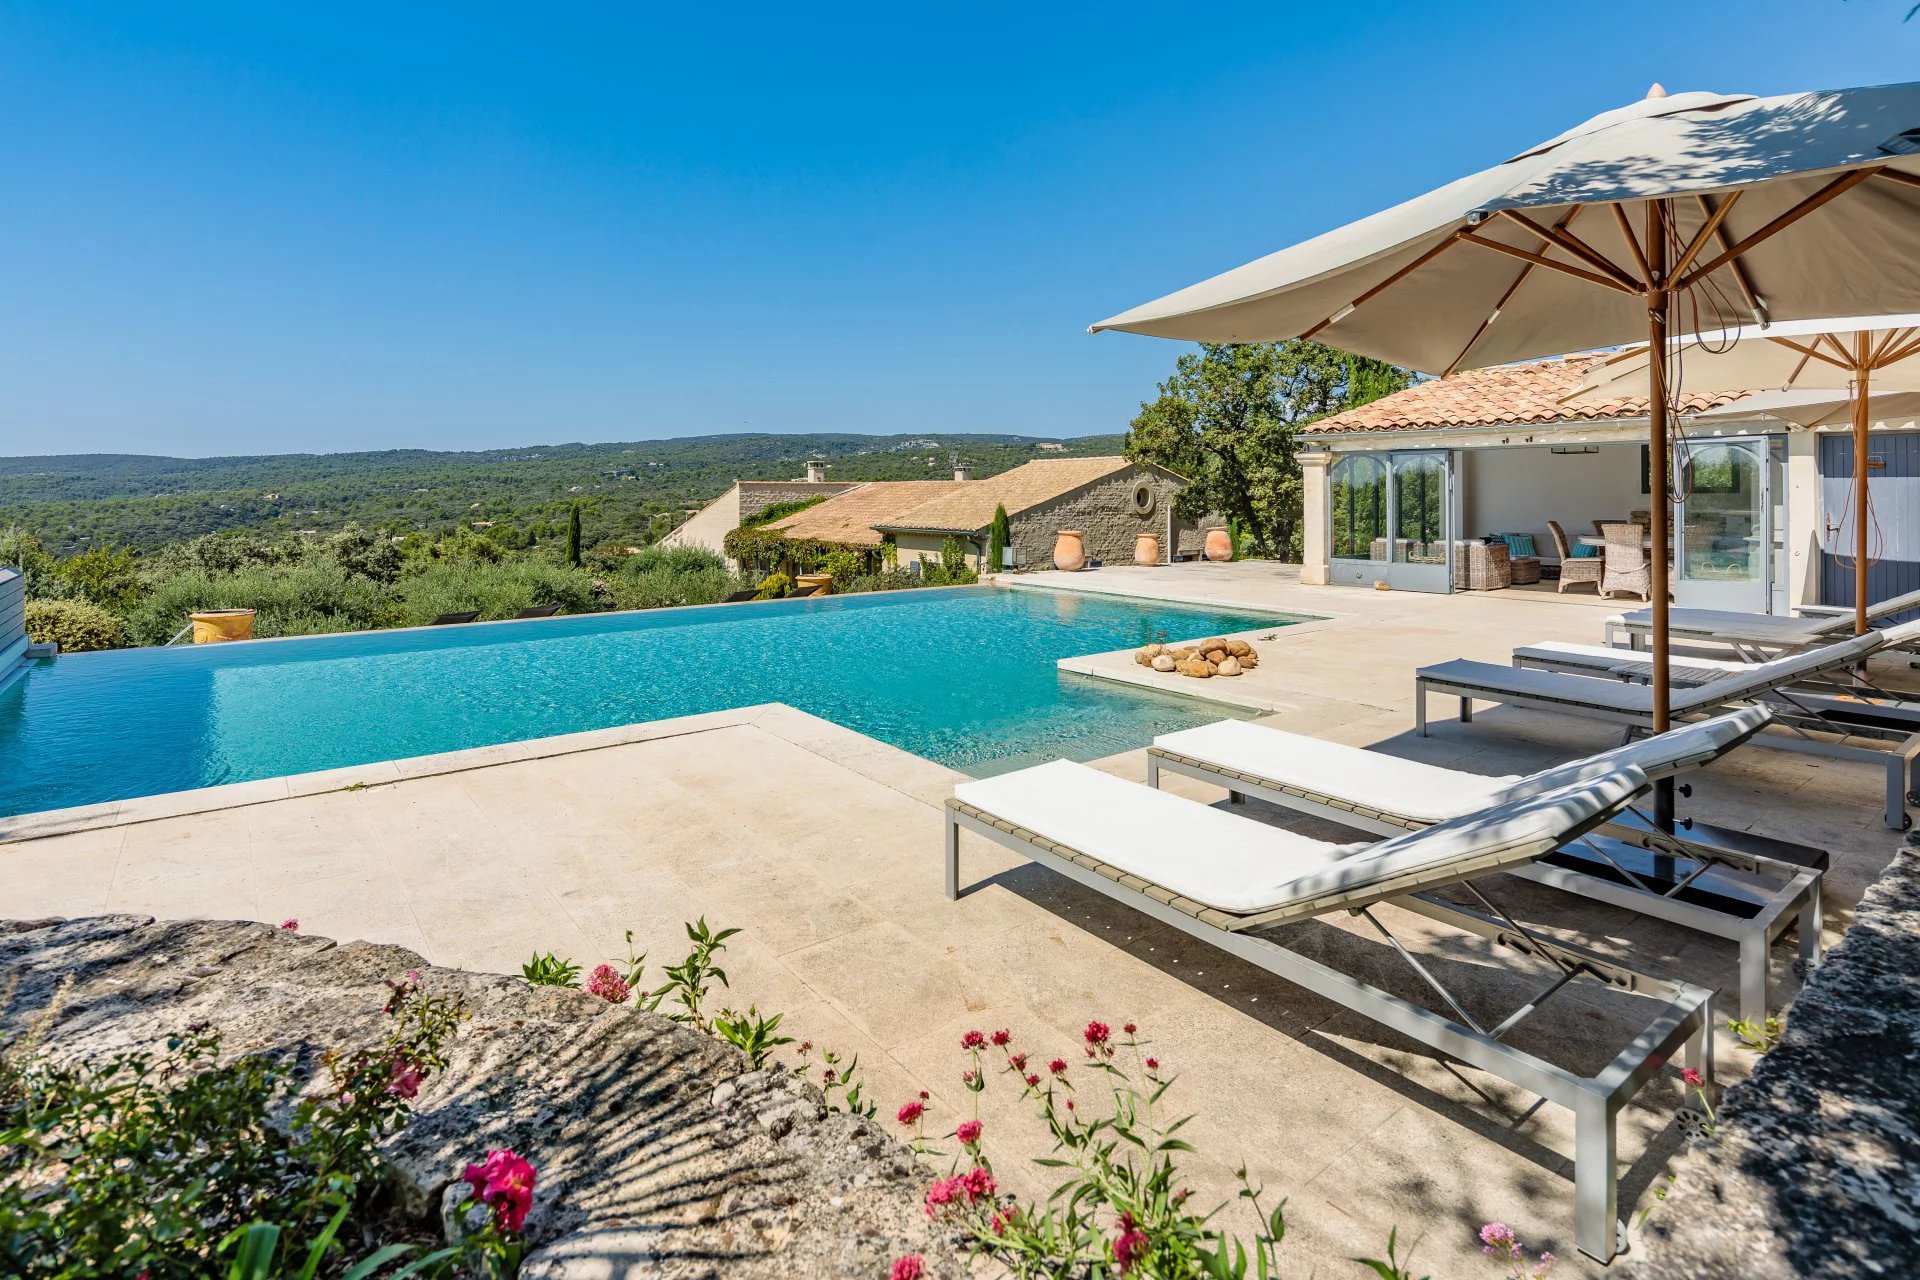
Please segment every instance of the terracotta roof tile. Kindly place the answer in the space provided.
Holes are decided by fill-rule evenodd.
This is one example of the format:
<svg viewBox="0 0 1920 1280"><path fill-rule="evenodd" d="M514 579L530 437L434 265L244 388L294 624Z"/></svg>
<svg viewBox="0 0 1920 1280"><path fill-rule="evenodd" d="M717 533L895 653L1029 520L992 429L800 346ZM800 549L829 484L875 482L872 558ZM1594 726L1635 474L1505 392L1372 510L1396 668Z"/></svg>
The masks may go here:
<svg viewBox="0 0 1920 1280"><path fill-rule="evenodd" d="M1578 389L1584 372L1602 356L1585 355L1472 370L1444 379L1432 379L1359 407L1321 420L1302 429L1305 434L1336 434L1448 428L1494 427L1643 417L1649 409L1644 397L1573 405L1559 403ZM1751 393L1740 391L1709 395L1685 395L1682 409L1697 411L1724 405Z"/></svg>
<svg viewBox="0 0 1920 1280"><path fill-rule="evenodd" d="M911 531L977 532L990 526L996 506L1005 506L1010 517L1135 465L1127 458L1111 456L1034 460L992 477L966 483L900 514L876 521L882 528Z"/></svg>
<svg viewBox="0 0 1920 1280"><path fill-rule="evenodd" d="M817 539L855 545L878 546L882 540L874 524L900 515L940 495L965 485L983 482L935 480L867 482L766 526L794 539Z"/></svg>

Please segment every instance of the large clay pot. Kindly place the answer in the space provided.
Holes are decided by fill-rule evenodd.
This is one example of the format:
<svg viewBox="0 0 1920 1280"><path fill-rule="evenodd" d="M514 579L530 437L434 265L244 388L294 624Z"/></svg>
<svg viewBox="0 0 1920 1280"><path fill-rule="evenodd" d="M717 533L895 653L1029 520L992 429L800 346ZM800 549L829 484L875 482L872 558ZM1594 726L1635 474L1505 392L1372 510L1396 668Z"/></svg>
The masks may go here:
<svg viewBox="0 0 1920 1280"><path fill-rule="evenodd" d="M1218 562L1231 561L1233 553L1232 542L1229 530L1225 526L1206 529L1204 548L1204 554L1208 560Z"/></svg>
<svg viewBox="0 0 1920 1280"><path fill-rule="evenodd" d="M1160 546L1158 533L1148 531L1139 533L1136 538L1135 563L1142 566L1152 566L1160 563Z"/></svg>
<svg viewBox="0 0 1920 1280"><path fill-rule="evenodd" d="M198 644L252 639L255 613L254 609L224 609L195 612L189 615L193 632L193 643Z"/></svg>
<svg viewBox="0 0 1920 1280"><path fill-rule="evenodd" d="M1081 570L1085 565L1087 558L1082 531L1062 530L1057 533L1053 556L1053 563L1056 569L1069 572Z"/></svg>

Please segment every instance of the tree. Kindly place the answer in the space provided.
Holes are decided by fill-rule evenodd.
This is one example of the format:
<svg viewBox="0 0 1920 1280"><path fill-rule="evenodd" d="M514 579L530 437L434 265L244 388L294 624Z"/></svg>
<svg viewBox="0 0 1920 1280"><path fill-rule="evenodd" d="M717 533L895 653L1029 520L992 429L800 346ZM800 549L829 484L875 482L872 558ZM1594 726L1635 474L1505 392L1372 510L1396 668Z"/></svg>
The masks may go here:
<svg viewBox="0 0 1920 1280"><path fill-rule="evenodd" d="M1010 523L1004 505L997 505L990 527L987 572L1000 572L1004 569L1005 551L1010 542Z"/></svg>
<svg viewBox="0 0 1920 1280"><path fill-rule="evenodd" d="M579 567L581 563L581 508L577 501L570 505L569 511L566 544L566 558L569 566Z"/></svg>
<svg viewBox="0 0 1920 1280"><path fill-rule="evenodd" d="M1179 357L1173 375L1159 385L1159 398L1144 402L1129 427L1125 453L1134 460L1160 465L1190 480L1176 504L1181 517L1194 520L1211 513L1225 514L1242 528L1254 555L1297 555L1303 482L1295 454L1298 429L1317 419L1411 385L1412 375L1403 369L1298 338L1287 342L1239 345L1209 344Z"/></svg>

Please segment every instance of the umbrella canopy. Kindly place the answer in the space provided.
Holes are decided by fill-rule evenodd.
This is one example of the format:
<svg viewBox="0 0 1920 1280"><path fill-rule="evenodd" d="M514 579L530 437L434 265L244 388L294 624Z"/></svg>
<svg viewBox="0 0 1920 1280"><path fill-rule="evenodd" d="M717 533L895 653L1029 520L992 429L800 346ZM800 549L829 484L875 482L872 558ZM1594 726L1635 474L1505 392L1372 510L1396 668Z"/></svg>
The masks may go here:
<svg viewBox="0 0 1920 1280"><path fill-rule="evenodd" d="M1694 422L1712 423L1771 418L1795 427L1812 428L1851 425L1853 413L1852 397L1828 390L1785 390L1760 392L1690 416ZM1873 395L1870 408L1871 428L1878 430L1920 430L1920 392L1895 392Z"/></svg>
<svg viewBox="0 0 1920 1280"><path fill-rule="evenodd" d="M1781 323L1756 331L1724 330L1680 339L1668 345L1663 362L1652 361L1650 344L1595 363L1569 401L1607 401L1625 395L1647 395L1653 386L1683 384L1692 392L1764 387L1786 393L1820 390L1841 393L1853 433L1855 459L1866 459L1874 406L1882 390L1906 395L1920 390L1920 315L1909 314ZM1863 634L1868 628L1869 527L1871 522L1868 466L1854 467L1855 632Z"/></svg>
<svg viewBox="0 0 1920 1280"><path fill-rule="evenodd" d="M1180 339L1244 343L1306 337L1421 371L1440 373L1643 340L1663 355L1677 313L1685 330L1864 313L1920 312L1920 83L1763 97L1702 92L1669 97L1657 85L1644 101L1601 115L1496 165L1387 210L1091 326ZM1653 728L1668 728L1667 502L1654 502L1651 555ZM1670 383L1656 375L1649 407L1650 477L1656 494L1669 490ZM1660 784L1655 814L1663 826L1672 819L1672 787Z"/></svg>
<svg viewBox="0 0 1920 1280"><path fill-rule="evenodd" d="M1619 344L1647 337L1645 204L1664 201L1676 247L1665 279L1680 290L1711 280L1739 309L1702 324L1920 310L1920 82L1901 85L1765 97L1704 93L1654 97L1600 116L1490 168L1366 218L1107 319L1091 327L1197 341L1248 342L1311 337L1351 351L1434 374Z"/></svg>

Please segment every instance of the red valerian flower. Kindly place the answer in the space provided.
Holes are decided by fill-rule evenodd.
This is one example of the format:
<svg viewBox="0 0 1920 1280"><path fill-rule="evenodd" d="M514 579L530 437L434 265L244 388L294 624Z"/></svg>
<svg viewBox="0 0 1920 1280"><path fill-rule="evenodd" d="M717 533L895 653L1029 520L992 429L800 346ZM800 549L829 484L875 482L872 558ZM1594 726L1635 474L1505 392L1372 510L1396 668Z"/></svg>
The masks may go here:
<svg viewBox="0 0 1920 1280"><path fill-rule="evenodd" d="M1682 1071L1683 1079L1687 1085L1696 1088L1704 1087L1706 1081L1704 1075L1693 1068L1689 1067Z"/></svg>
<svg viewBox="0 0 1920 1280"><path fill-rule="evenodd" d="M1086 1041L1089 1045L1100 1045L1107 1042L1112 1031L1108 1025L1098 1021L1090 1021L1083 1034Z"/></svg>
<svg viewBox="0 0 1920 1280"><path fill-rule="evenodd" d="M1005 1028L992 1033L991 1040L992 1044L997 1047L1004 1047L1010 1043L1011 1038L1010 1031Z"/></svg>
<svg viewBox="0 0 1920 1280"><path fill-rule="evenodd" d="M898 1123L909 1126L915 1124L920 1121L924 1113L924 1105L914 1100L902 1105L897 1114Z"/></svg>
<svg viewBox="0 0 1920 1280"><path fill-rule="evenodd" d="M889 1280L923 1280L925 1273L922 1255L905 1255L898 1258L892 1263Z"/></svg>
<svg viewBox="0 0 1920 1280"><path fill-rule="evenodd" d="M461 1176L472 1187L472 1198L492 1207L498 1225L505 1230L517 1232L522 1229L531 1207L536 1171L530 1163L510 1149L489 1150L484 1163L468 1165Z"/></svg>
<svg viewBox="0 0 1920 1280"><path fill-rule="evenodd" d="M1136 1024L1130 1021L1123 1025L1123 1032L1130 1036L1135 1034L1137 1030Z"/></svg>
<svg viewBox="0 0 1920 1280"><path fill-rule="evenodd" d="M991 1173L983 1167L976 1166L959 1179L970 1204L979 1200L993 1197L997 1191L997 1185Z"/></svg>
<svg viewBox="0 0 1920 1280"><path fill-rule="evenodd" d="M1113 1257L1119 1274L1125 1275L1149 1253L1150 1241L1129 1213L1122 1212L1119 1223L1121 1233L1112 1244Z"/></svg>
<svg viewBox="0 0 1920 1280"><path fill-rule="evenodd" d="M963 1035L961 1044L964 1050L972 1050L984 1047L986 1040L984 1034L978 1030L969 1030Z"/></svg>
<svg viewBox="0 0 1920 1280"><path fill-rule="evenodd" d="M1010 1054L1008 1058L1009 1065L1016 1071L1024 1071L1029 1056L1024 1052Z"/></svg>
<svg viewBox="0 0 1920 1280"><path fill-rule="evenodd" d="M286 931L297 931L299 927L299 922L297 918L288 918L279 925L280 929Z"/></svg>
<svg viewBox="0 0 1920 1280"><path fill-rule="evenodd" d="M957 1128L955 1136L962 1145L970 1147L978 1143L982 1132L982 1124L976 1120L970 1120L961 1123Z"/></svg>
<svg viewBox="0 0 1920 1280"><path fill-rule="evenodd" d="M1160 1067L1157 1058L1149 1056L1145 1061L1146 1068L1150 1071L1156 1071Z"/></svg>
<svg viewBox="0 0 1920 1280"><path fill-rule="evenodd" d="M609 964L600 964L592 971L585 988L588 992L616 1004L623 1003L630 997L630 986Z"/></svg>
<svg viewBox="0 0 1920 1280"><path fill-rule="evenodd" d="M930 1093L926 1090L921 1090L918 1094L919 1099L923 1102L926 1102L930 1100Z"/></svg>
<svg viewBox="0 0 1920 1280"><path fill-rule="evenodd" d="M1029 1074L1024 1077L1026 1083L1030 1088L1039 1086L1041 1077L1037 1074Z"/></svg>
<svg viewBox="0 0 1920 1280"><path fill-rule="evenodd" d="M1068 1064L1062 1059L1056 1058L1050 1061L1048 1069L1052 1074L1057 1076L1065 1073L1068 1068Z"/></svg>

